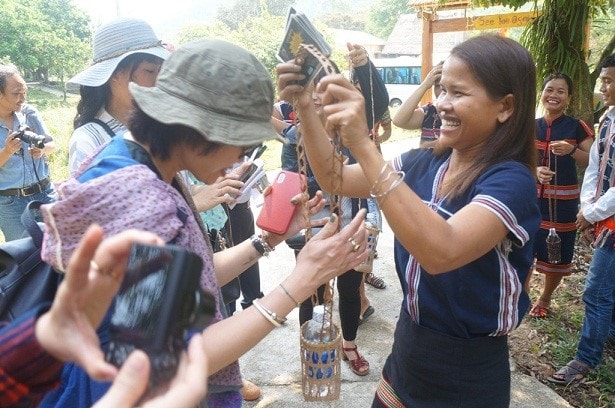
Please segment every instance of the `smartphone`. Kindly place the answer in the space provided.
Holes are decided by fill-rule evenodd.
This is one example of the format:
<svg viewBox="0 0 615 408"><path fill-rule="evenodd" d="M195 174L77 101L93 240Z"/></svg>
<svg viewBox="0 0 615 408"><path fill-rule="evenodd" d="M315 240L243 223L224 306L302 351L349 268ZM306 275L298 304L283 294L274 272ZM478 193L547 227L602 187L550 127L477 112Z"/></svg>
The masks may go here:
<svg viewBox="0 0 615 408"><path fill-rule="evenodd" d="M256 225L263 230L282 235L287 231L297 206L290 202L291 198L300 193L302 184L301 179L302 176L298 173L284 170L281 170L275 177L271 184L271 190L269 194L264 197L264 203L256 222Z"/></svg>
<svg viewBox="0 0 615 408"><path fill-rule="evenodd" d="M239 180L245 184L239 189L239 194L233 197L243 202L248 201L240 199L246 194L251 194L250 190L254 187L259 185L259 179L266 178L266 174L263 169L264 165L263 161L259 159L253 161L247 169L240 176ZM233 209L236 204L234 201L233 203L229 204L229 209Z"/></svg>
<svg viewBox="0 0 615 408"><path fill-rule="evenodd" d="M257 170L259 168L257 163L253 162L252 162L248 168L242 173L239 179L241 182L246 183L249 179Z"/></svg>
<svg viewBox="0 0 615 408"><path fill-rule="evenodd" d="M119 368L134 349L141 349L149 356L151 364L149 385L151 389L170 380L175 375L181 354L185 347L185 338L189 329L202 329L209 323L215 312L215 301L213 296L200 288L200 278L203 262L198 255L180 247L169 245L163 247L137 244L132 247L124 280L116 298L111 318L110 342L104 358Z"/></svg>

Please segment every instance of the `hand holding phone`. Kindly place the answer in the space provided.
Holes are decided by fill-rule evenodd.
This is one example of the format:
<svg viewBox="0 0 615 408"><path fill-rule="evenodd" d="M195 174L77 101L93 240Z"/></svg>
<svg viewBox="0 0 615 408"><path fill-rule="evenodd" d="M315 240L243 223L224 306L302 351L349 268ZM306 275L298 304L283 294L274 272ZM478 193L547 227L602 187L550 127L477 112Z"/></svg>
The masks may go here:
<svg viewBox="0 0 615 408"><path fill-rule="evenodd" d="M301 176L299 173L283 170L277 174L272 183L270 193L264 197L264 204L256 221L256 225L263 230L282 235L287 231L295 211L296 205L289 202L293 197L301 192Z"/></svg>
<svg viewBox="0 0 615 408"><path fill-rule="evenodd" d="M262 160L258 159L252 162L250 166L240 177L240 181L245 183L239 191L241 193L236 197L236 201L230 204L229 205L229 209L233 209L236 204L247 202L250 198L252 188L262 185L261 180L266 179L266 173L264 169L264 164Z"/></svg>
<svg viewBox="0 0 615 408"><path fill-rule="evenodd" d="M199 256L182 248L169 245L163 247L135 244L132 249L122 286L119 291L111 318L111 340L105 356L107 361L119 367L134 349L141 349L147 353L152 365L149 384L152 388L171 379L175 375L181 353L185 348L185 336L188 329L192 327L203 329L215 312L215 301L212 295L200 289L200 276L203 262Z"/></svg>

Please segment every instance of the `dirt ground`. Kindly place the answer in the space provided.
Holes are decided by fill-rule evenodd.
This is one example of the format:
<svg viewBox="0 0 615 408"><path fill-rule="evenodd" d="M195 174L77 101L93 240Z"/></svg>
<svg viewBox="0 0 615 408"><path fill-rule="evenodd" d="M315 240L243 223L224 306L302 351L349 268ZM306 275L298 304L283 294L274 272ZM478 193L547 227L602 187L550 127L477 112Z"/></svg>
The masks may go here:
<svg viewBox="0 0 615 408"><path fill-rule="evenodd" d="M615 407L615 395L605 397L601 396L596 381L585 380L567 387L555 385L548 382L547 378L559 367L554 367L553 349L549 345L553 340L546 331L541 329L540 324L531 320L527 315L523 322L510 336L510 344L511 356L517 364L517 369L536 378L549 386L575 407ZM578 245L575 258L573 262L577 271L570 276L563 279L552 299L552 316L548 319L556 319L553 326L561 325L559 330L565 330L570 333L569 340L576 343L580 327L578 322L571 322L566 318L569 313L574 310L582 312L584 307L581 299L587 268L591 261L592 251L586 246ZM532 301L537 298L542 287L542 275L534 273L530 282ZM615 359L615 349L606 348L604 359Z"/></svg>

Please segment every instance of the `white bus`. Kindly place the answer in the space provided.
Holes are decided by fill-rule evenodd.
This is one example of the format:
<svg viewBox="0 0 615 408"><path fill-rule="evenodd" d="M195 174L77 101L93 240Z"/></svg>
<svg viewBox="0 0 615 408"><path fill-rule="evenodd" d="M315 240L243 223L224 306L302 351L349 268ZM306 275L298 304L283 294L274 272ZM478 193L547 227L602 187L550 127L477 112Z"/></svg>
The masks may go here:
<svg viewBox="0 0 615 408"><path fill-rule="evenodd" d="M417 89L421 82L421 61L420 57L401 56L393 58L377 58L372 60L384 82L389 95L389 106L394 107L399 106Z"/></svg>

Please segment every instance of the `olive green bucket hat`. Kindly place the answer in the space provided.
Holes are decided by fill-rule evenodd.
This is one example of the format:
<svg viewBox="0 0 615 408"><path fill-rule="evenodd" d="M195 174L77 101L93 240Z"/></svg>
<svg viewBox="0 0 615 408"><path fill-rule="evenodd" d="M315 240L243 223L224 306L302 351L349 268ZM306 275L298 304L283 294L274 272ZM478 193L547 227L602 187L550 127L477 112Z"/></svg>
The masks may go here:
<svg viewBox="0 0 615 408"><path fill-rule="evenodd" d="M183 125L198 130L208 141L237 146L247 146L256 145L273 138L282 138L273 129L270 123L274 100L274 91L270 75L261 63L248 51L234 44L221 40L200 40L180 46L163 64L154 87L147 88L130 83L129 88L137 105L148 115L162 123Z"/></svg>

